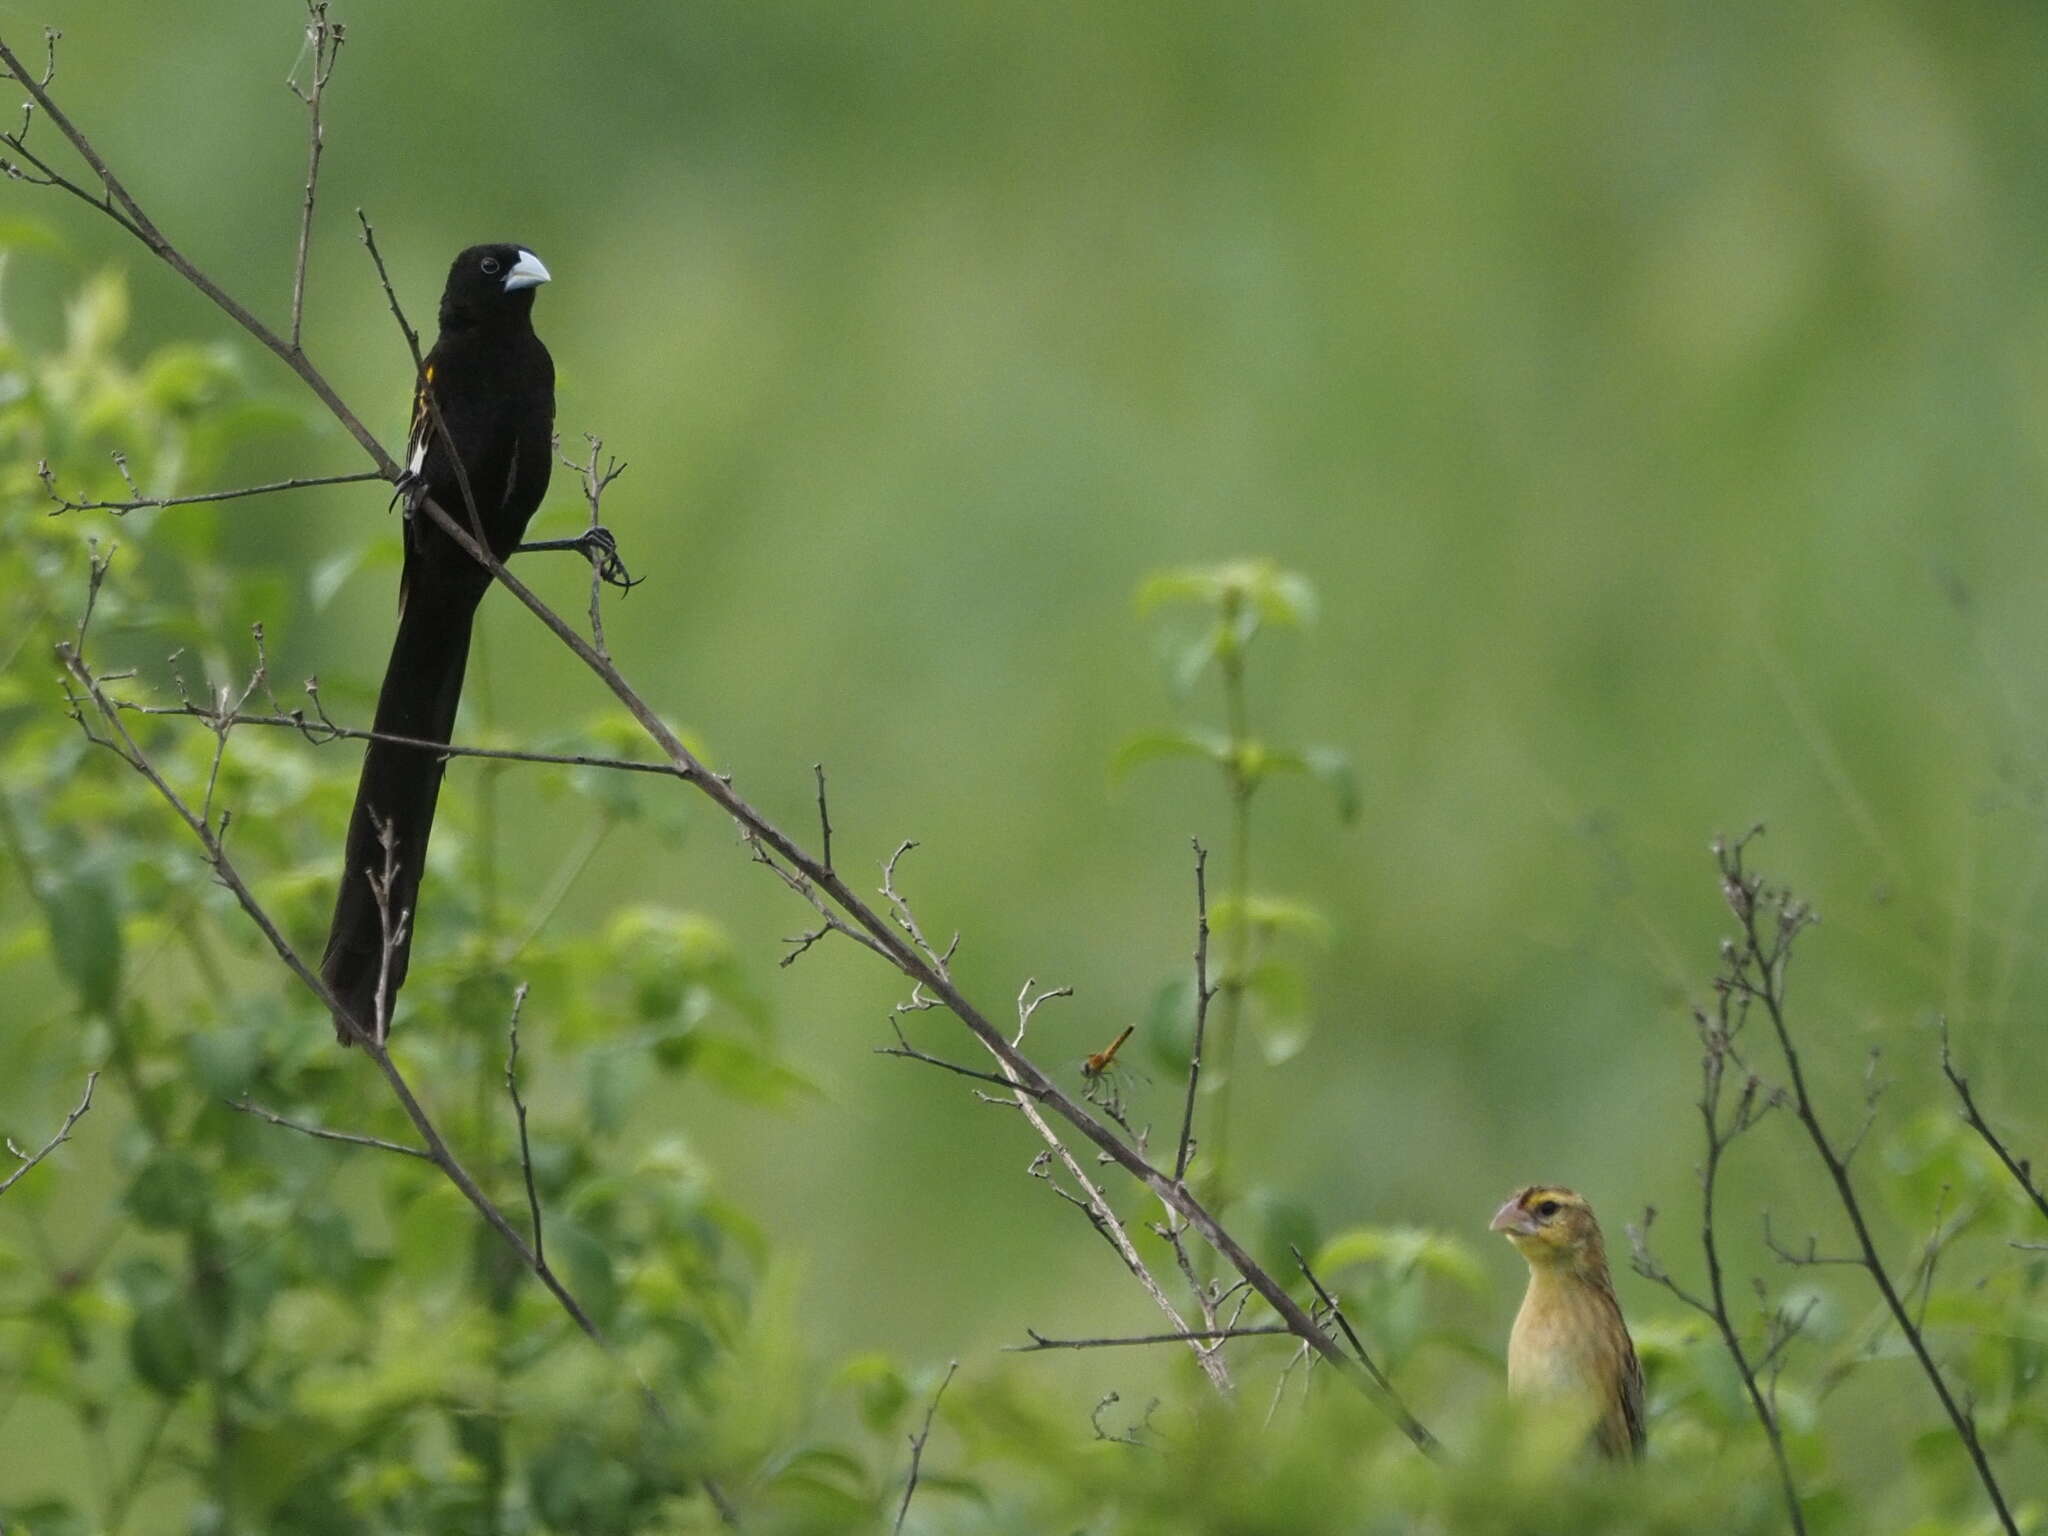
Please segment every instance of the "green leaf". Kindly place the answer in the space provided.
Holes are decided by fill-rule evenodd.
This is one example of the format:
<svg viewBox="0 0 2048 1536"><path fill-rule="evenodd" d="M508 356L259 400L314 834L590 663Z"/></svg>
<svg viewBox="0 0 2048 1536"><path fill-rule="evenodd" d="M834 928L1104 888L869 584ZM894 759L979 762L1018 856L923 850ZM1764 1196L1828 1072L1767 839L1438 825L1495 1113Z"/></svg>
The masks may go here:
<svg viewBox="0 0 2048 1536"><path fill-rule="evenodd" d="M724 1033L700 1032L694 1035L694 1070L730 1095L742 1101L765 1104L778 1102L798 1092L813 1093L817 1091L811 1080L744 1040Z"/></svg>
<svg viewBox="0 0 2048 1536"><path fill-rule="evenodd" d="M1317 604L1312 584L1304 576L1281 567L1269 558L1254 558L1208 566L1175 568L1150 574L1140 583L1135 602L1141 616L1168 604L1191 603L1211 607L1227 613L1248 613L1263 622L1299 627L1314 621Z"/></svg>
<svg viewBox="0 0 2048 1536"><path fill-rule="evenodd" d="M97 864L77 865L63 875L45 875L38 891L50 932L52 949L60 971L77 992L87 1012L102 1013L111 1007L119 991L122 963L122 938L113 881L109 873Z"/></svg>
<svg viewBox="0 0 2048 1536"><path fill-rule="evenodd" d="M1171 1076L1177 1077L1185 1073L1192 1057L1195 1008L1194 982L1191 976L1183 975L1164 984L1154 992L1140 1035L1153 1062Z"/></svg>
<svg viewBox="0 0 2048 1536"><path fill-rule="evenodd" d="M175 1150L164 1149L153 1155L136 1174L124 1195L124 1204L141 1225L149 1229L193 1231L204 1225L208 1214L208 1182L197 1164Z"/></svg>
<svg viewBox="0 0 2048 1536"><path fill-rule="evenodd" d="M1477 1294L1485 1289L1484 1272L1469 1248L1457 1239L1425 1229L1401 1227L1357 1227L1335 1235L1317 1254L1314 1266L1327 1282L1331 1275L1355 1264L1382 1267L1398 1276L1417 1271L1448 1280Z"/></svg>
<svg viewBox="0 0 2048 1536"><path fill-rule="evenodd" d="M17 219L0 219L0 252L19 250L58 250L62 248L61 241L46 227L34 220Z"/></svg>
<svg viewBox="0 0 2048 1536"><path fill-rule="evenodd" d="M1306 1011L1308 990L1298 968L1283 960L1269 959L1253 967L1243 980L1246 991L1258 1000L1264 1010L1275 1018L1288 1019L1299 1017Z"/></svg>
<svg viewBox="0 0 2048 1536"><path fill-rule="evenodd" d="M250 1026L215 1026L188 1035L182 1043L191 1072L210 1096L220 1099L237 1099L247 1092L260 1067L263 1051L262 1032Z"/></svg>
<svg viewBox="0 0 2048 1536"><path fill-rule="evenodd" d="M155 1258L138 1256L123 1261L114 1272L115 1283L132 1307L139 1309L166 1302L177 1293L177 1283L165 1266Z"/></svg>
<svg viewBox="0 0 2048 1536"><path fill-rule="evenodd" d="M1245 1199L1246 1208L1254 1217L1260 1237L1259 1250L1268 1268L1277 1272L1290 1273L1296 1269L1290 1248L1298 1248L1305 1254L1314 1253L1320 1241L1320 1223L1307 1203L1267 1188L1253 1190Z"/></svg>
<svg viewBox="0 0 2048 1536"><path fill-rule="evenodd" d="M1111 782L1118 782L1134 768L1148 763L1170 759L1199 759L1221 764L1229 762L1230 750L1227 739L1216 733L1192 731L1155 731L1137 735L1126 740L1116 751L1110 765Z"/></svg>
<svg viewBox="0 0 2048 1536"><path fill-rule="evenodd" d="M615 1134L624 1124L632 1090L637 1083L639 1062L617 1051L599 1049L588 1054L584 1066L586 1118L591 1129L599 1134Z"/></svg>
<svg viewBox="0 0 2048 1536"><path fill-rule="evenodd" d="M398 540L383 539L351 546L315 563L308 581L310 601L315 612L324 611L352 576L359 572L397 567L401 557Z"/></svg>
<svg viewBox="0 0 2048 1536"><path fill-rule="evenodd" d="M130 1327L128 1343L129 1360L137 1377L150 1389L165 1397L179 1397L197 1375L200 1354L196 1321L184 1298L173 1296L138 1309Z"/></svg>
<svg viewBox="0 0 2048 1536"><path fill-rule="evenodd" d="M609 1252L591 1233L574 1221L559 1218L547 1221L544 1232L550 1263L561 1263L566 1270L569 1288L600 1326L610 1322L618 1306L619 1286Z"/></svg>
<svg viewBox="0 0 2048 1536"><path fill-rule="evenodd" d="M837 1381L853 1387L858 1397L861 1418L869 1429L878 1433L887 1432L895 1425L909 1399L909 1386L889 1356L877 1352L857 1355L844 1362L837 1373Z"/></svg>
<svg viewBox="0 0 2048 1536"><path fill-rule="evenodd" d="M142 380L143 393L153 404L168 410L191 409L210 403L235 376L232 358L218 349L178 343L158 350L151 358Z"/></svg>
<svg viewBox="0 0 2048 1536"><path fill-rule="evenodd" d="M99 1522L90 1520L67 1503L57 1499L42 1499L30 1504L6 1506L0 1513L4 1513L7 1529L22 1536L87 1536L101 1528Z"/></svg>
<svg viewBox="0 0 2048 1536"><path fill-rule="evenodd" d="M119 272L100 273L88 281L67 307L68 343L74 359L93 359L108 350L126 330L129 317L129 304L126 284Z"/></svg>
<svg viewBox="0 0 2048 1536"><path fill-rule="evenodd" d="M1319 910L1303 902L1284 897L1256 894L1241 902L1222 897L1211 904L1211 925L1216 933L1228 932L1242 922L1248 925L1252 933L1263 939L1280 935L1296 936L1326 945L1330 937L1330 922Z"/></svg>

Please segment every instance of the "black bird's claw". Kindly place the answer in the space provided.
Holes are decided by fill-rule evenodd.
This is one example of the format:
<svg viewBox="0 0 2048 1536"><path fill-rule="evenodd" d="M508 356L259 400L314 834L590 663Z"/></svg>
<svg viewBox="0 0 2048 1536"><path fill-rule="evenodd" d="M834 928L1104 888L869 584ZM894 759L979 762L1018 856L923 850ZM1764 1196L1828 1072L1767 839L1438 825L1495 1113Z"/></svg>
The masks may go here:
<svg viewBox="0 0 2048 1536"><path fill-rule="evenodd" d="M633 578L619 555L615 535L604 525L594 525L574 541L596 569L600 581L628 592L645 578Z"/></svg>
<svg viewBox="0 0 2048 1536"><path fill-rule="evenodd" d="M393 483L393 494L387 506L387 512L402 502L410 515L415 494L422 485L422 476L410 470L401 470Z"/></svg>
<svg viewBox="0 0 2048 1536"><path fill-rule="evenodd" d="M520 545L514 553L527 553L548 550L573 550L584 555L595 569L600 581L628 592L645 578L633 578L619 555L615 536L604 525L594 525L575 538L543 541Z"/></svg>

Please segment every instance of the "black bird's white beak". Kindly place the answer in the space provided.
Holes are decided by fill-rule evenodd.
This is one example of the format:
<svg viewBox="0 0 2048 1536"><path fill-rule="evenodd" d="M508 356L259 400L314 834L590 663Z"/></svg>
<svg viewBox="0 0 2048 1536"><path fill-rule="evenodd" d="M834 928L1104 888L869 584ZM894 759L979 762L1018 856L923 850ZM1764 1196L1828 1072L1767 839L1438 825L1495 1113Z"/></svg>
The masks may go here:
<svg viewBox="0 0 2048 1536"><path fill-rule="evenodd" d="M509 293L538 286L550 281L551 275L534 253L521 249L517 261L503 279L503 291Z"/></svg>

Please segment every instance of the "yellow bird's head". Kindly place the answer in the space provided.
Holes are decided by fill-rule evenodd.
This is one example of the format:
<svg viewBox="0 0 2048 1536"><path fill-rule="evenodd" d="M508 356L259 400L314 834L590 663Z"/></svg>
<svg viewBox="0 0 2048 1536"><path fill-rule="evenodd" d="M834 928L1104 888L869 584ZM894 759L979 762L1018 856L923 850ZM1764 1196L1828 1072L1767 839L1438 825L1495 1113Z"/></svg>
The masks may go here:
<svg viewBox="0 0 2048 1536"><path fill-rule="evenodd" d="M1536 1184L1520 1190L1500 1207L1491 1223L1491 1229L1503 1233L1532 1266L1557 1266L1605 1272L1606 1264L1602 1235L1589 1203L1575 1191L1560 1186Z"/></svg>

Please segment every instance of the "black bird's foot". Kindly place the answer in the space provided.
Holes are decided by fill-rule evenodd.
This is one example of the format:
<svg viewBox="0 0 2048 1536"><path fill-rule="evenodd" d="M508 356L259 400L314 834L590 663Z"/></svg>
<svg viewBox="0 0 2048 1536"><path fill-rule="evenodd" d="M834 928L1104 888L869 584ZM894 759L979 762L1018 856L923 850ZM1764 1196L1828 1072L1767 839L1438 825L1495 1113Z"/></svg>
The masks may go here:
<svg viewBox="0 0 2048 1536"><path fill-rule="evenodd" d="M594 525L576 538L540 541L518 545L514 553L525 553L558 550L572 550L584 555L596 570L600 581L628 592L645 578L633 578L619 555L615 536L604 525Z"/></svg>
<svg viewBox="0 0 2048 1536"><path fill-rule="evenodd" d="M393 483L393 491L391 499L387 506L387 513L393 508L403 505L409 517L412 512L416 497L424 483L422 475L410 470L401 470Z"/></svg>

